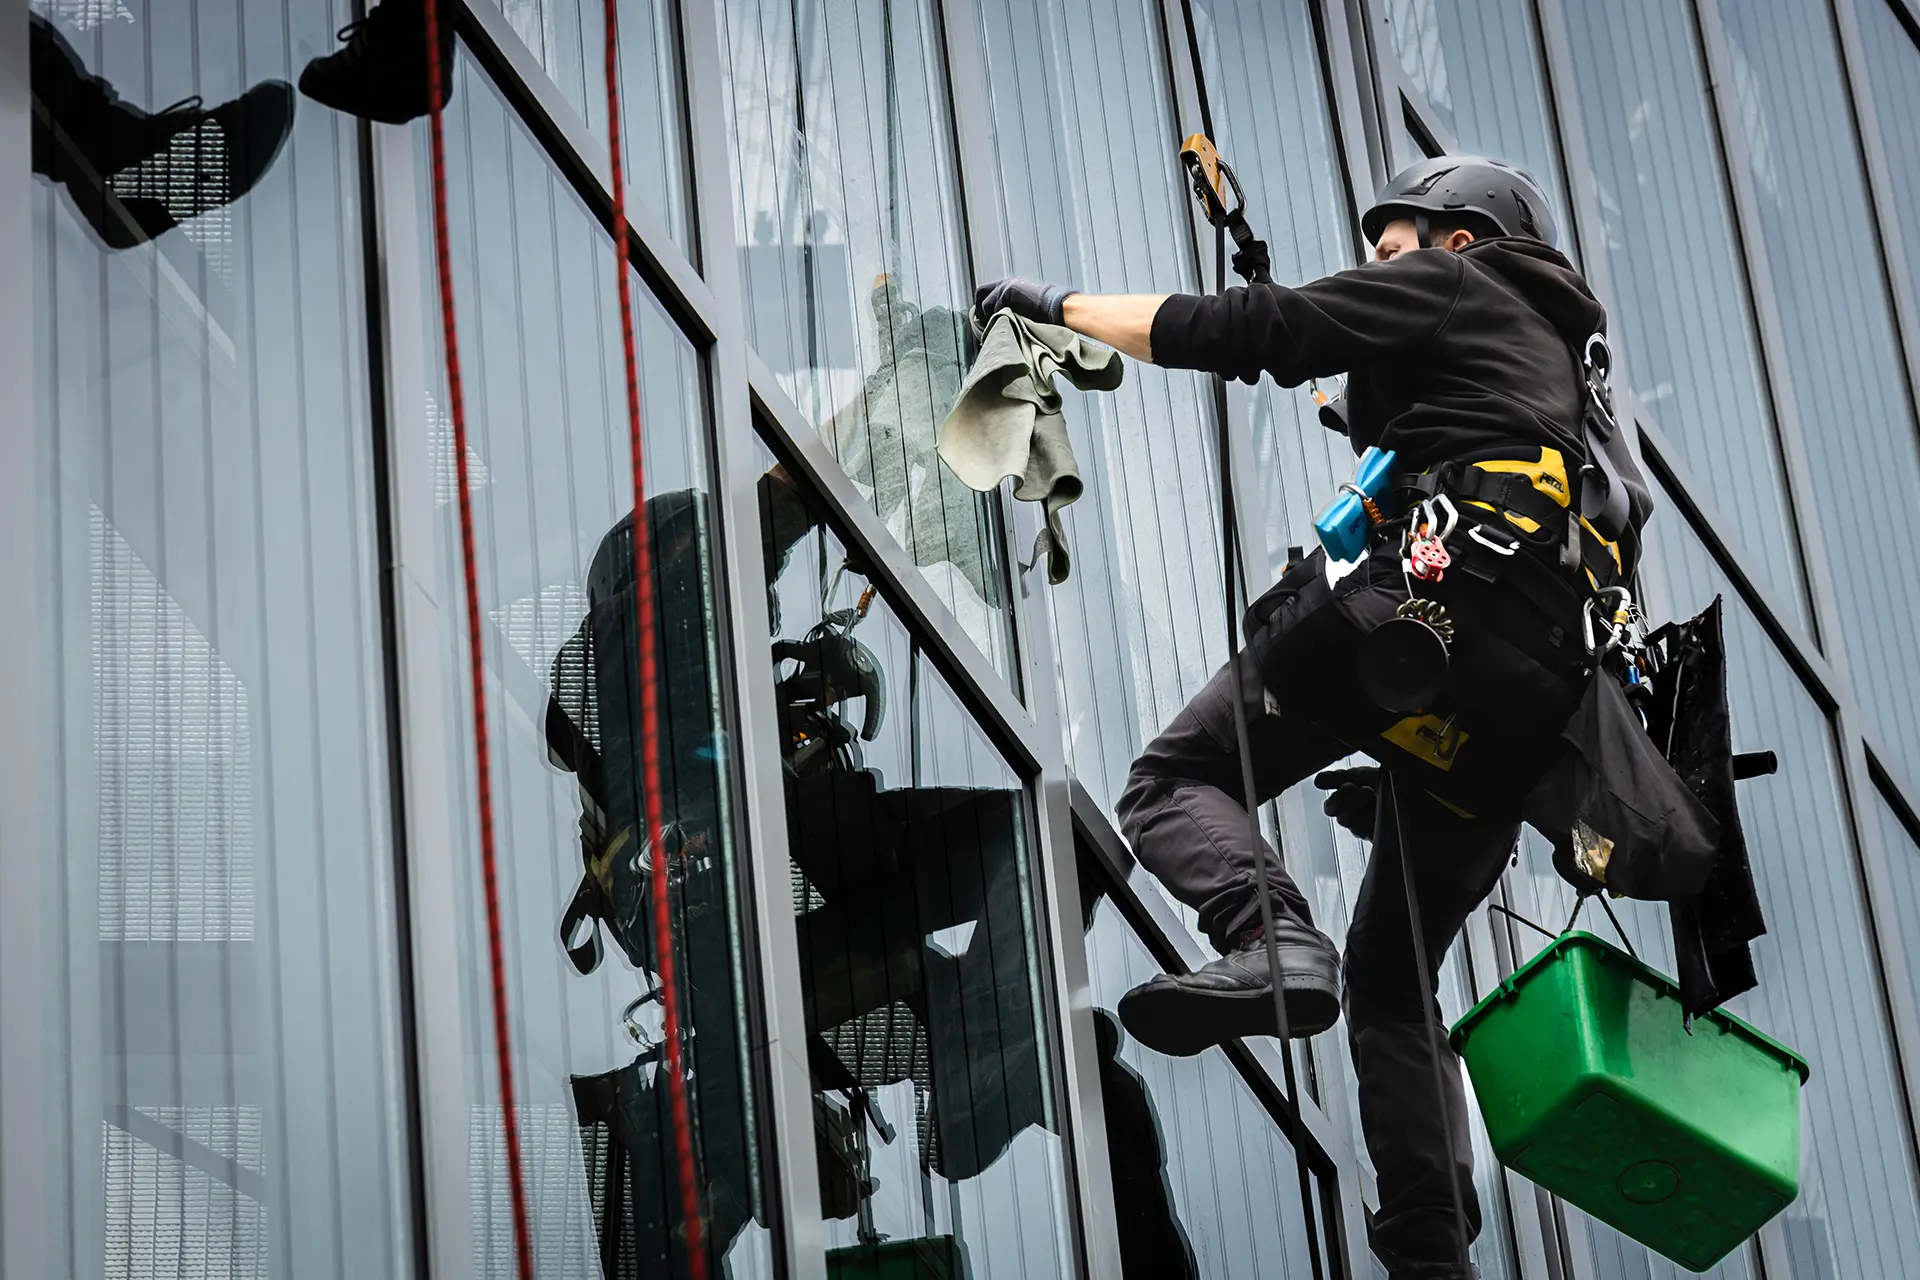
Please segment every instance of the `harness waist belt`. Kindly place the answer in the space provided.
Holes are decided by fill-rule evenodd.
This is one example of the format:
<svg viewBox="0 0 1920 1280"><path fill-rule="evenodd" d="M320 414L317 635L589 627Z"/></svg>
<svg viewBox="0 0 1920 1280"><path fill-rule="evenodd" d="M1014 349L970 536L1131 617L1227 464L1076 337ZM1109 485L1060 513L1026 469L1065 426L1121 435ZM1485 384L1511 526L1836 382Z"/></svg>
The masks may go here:
<svg viewBox="0 0 1920 1280"><path fill-rule="evenodd" d="M1499 460L1466 464L1450 462L1430 471L1397 477L1394 489L1400 493L1428 497L1443 493L1459 502L1488 506L1527 533L1526 525L1560 534L1568 543L1577 540L1578 564L1596 590L1619 584L1624 576L1611 545L1568 504L1565 470L1558 451L1542 448L1539 462Z"/></svg>

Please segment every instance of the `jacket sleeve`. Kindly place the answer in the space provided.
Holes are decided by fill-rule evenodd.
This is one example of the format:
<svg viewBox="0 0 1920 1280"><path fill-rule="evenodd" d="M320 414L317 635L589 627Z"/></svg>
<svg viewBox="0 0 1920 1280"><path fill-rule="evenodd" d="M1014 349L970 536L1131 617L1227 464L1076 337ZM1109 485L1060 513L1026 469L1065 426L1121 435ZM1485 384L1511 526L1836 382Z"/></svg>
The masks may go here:
<svg viewBox="0 0 1920 1280"><path fill-rule="evenodd" d="M1150 338L1154 362L1165 367L1207 370L1252 383L1265 371L1283 386L1295 386L1310 378L1329 376L1420 353L1447 325L1464 286L1466 268L1457 253L1432 248L1403 254L1392 260L1343 271L1296 288L1267 284L1232 288L1220 295L1173 295L1166 299L1153 318Z"/></svg>

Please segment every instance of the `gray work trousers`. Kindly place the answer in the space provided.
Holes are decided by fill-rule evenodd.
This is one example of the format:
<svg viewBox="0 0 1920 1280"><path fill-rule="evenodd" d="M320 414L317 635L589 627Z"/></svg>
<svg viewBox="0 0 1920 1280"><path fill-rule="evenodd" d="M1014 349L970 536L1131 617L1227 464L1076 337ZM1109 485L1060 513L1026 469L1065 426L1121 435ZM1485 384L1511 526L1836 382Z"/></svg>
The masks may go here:
<svg viewBox="0 0 1920 1280"><path fill-rule="evenodd" d="M1343 948L1343 1006L1356 1070L1362 1130L1377 1172L1380 1203L1371 1244L1393 1275L1449 1275L1459 1259L1452 1184L1456 1174L1469 1238L1480 1230L1465 1096L1434 990L1420 990L1393 816L1383 787L1373 847ZM1254 858L1266 857L1274 911L1311 925L1309 903L1264 840L1256 843L1249 828L1232 712L1233 672L1224 665L1136 761L1118 806L1119 822L1139 861L1182 902L1195 909L1212 945L1223 951L1259 918ZM1517 835L1517 823L1463 819L1426 796L1403 787L1398 813L1412 851L1414 878L1430 975L1434 976L1468 915L1495 887ZM1243 652L1241 662L1257 800L1262 804L1353 750L1317 726L1273 709L1252 662ZM1437 1104L1429 1038L1440 1048L1451 1149Z"/></svg>

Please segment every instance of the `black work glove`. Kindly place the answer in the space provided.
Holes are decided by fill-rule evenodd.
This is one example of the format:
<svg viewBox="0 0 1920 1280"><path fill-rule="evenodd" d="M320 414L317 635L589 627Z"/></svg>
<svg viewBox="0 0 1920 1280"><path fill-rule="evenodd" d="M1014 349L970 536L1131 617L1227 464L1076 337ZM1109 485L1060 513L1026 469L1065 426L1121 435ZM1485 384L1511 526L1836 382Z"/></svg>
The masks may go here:
<svg viewBox="0 0 1920 1280"><path fill-rule="evenodd" d="M1359 839L1371 840L1374 835L1379 777L1378 766L1360 766L1324 771L1314 777L1314 785L1330 792L1323 804L1323 811L1335 820L1337 824Z"/></svg>
<svg viewBox="0 0 1920 1280"><path fill-rule="evenodd" d="M1078 291L1064 286L1049 285L1019 277L1008 277L978 287L975 297L975 315L983 326L999 310L1008 309L1031 321L1056 325L1062 324L1064 300Z"/></svg>

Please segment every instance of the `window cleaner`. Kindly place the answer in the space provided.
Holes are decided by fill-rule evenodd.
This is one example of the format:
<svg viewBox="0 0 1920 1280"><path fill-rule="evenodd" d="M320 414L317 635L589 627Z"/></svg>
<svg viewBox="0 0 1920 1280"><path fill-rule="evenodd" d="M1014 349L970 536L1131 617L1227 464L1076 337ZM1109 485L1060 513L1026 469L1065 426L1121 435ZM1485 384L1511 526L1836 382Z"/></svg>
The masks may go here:
<svg viewBox="0 0 1920 1280"><path fill-rule="evenodd" d="M1211 147L1190 139L1182 154L1223 256L1228 232L1246 285L1209 294L1095 296L1017 277L982 286L975 307L1069 327L1145 362L1291 387L1344 374L1343 415L1323 415L1355 448L1396 455L1365 522L1365 558L1334 582L1325 545L1291 565L1240 619L1245 644L1139 756L1119 803L1120 825L1140 862L1195 913L1220 958L1192 973L1162 975L1130 991L1118 1010L1129 1033L1158 1051L1187 1055L1243 1035L1315 1036L1344 1015L1357 1078L1361 1124L1379 1180L1370 1244L1393 1280L1472 1275L1470 1244L1479 1231L1466 1098L1435 997L1435 974L1460 927L1500 880L1523 816L1555 843L1556 865L1580 887L1672 902L1689 1010L1697 1017L1752 982L1740 963L1758 923L1706 888L1748 890L1724 719L1702 677L1711 637L1701 618L1684 625L1686 661L1658 669L1627 600L1652 502L1607 397L1606 310L1559 251L1550 201L1530 173L1500 160L1446 155L1395 174L1361 221L1375 261L1294 288L1272 283L1269 256L1245 225L1242 187ZM1344 815L1371 805L1373 849L1341 955L1251 817L1256 806L1356 751L1384 766L1365 782L1349 774L1332 801ZM1686 689L1690 746L1683 780L1626 698L1628 662L1651 687L1648 716ZM1233 600L1232 492L1223 439L1222 502Z"/></svg>

